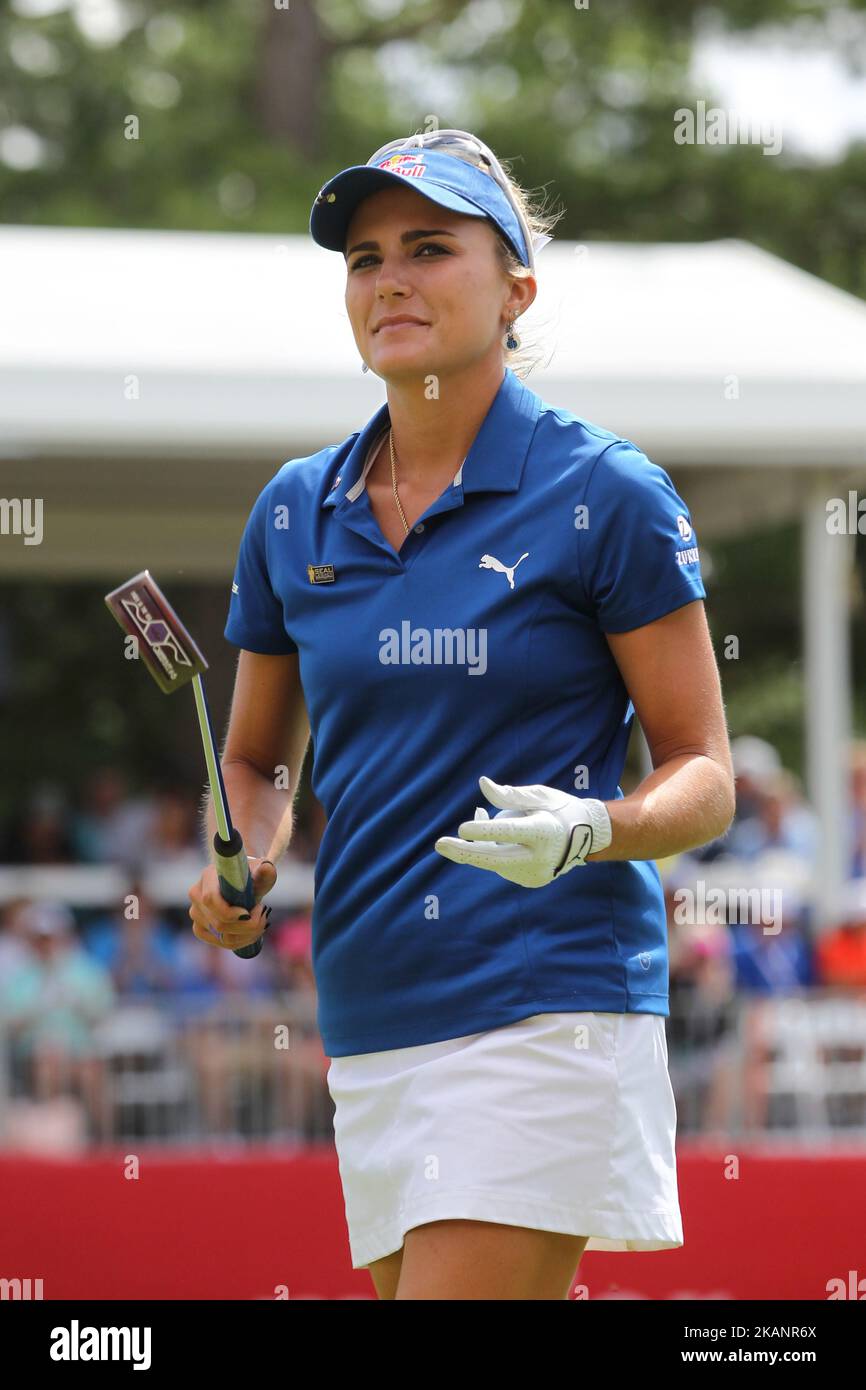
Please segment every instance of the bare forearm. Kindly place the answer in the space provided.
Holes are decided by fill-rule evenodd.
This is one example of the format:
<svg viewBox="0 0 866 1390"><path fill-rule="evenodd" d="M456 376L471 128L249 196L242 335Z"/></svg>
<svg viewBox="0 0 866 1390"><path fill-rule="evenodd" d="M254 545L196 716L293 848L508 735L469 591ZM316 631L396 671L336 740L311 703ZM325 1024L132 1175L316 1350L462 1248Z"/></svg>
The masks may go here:
<svg viewBox="0 0 866 1390"><path fill-rule="evenodd" d="M290 843L294 822L293 813L294 789L277 788L273 781L250 764L239 760L223 760L222 769L233 822L240 832L248 855L271 860L275 865ZM216 829L212 798L207 797L205 821L209 845Z"/></svg>
<svg viewBox="0 0 866 1390"><path fill-rule="evenodd" d="M611 819L612 841L609 848L587 856L587 862L607 860L649 860L666 857L708 843L725 832L733 820L734 800L730 774L722 765L705 754L680 754L660 765L626 798L604 802Z"/></svg>

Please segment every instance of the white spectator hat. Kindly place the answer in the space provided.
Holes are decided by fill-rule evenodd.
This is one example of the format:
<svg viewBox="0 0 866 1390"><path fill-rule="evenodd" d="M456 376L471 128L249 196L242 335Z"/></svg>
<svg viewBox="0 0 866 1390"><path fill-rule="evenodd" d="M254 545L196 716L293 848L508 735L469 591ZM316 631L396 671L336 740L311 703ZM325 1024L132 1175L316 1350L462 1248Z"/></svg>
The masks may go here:
<svg viewBox="0 0 866 1390"><path fill-rule="evenodd" d="M777 751L768 741L752 736L742 736L733 740L731 744L731 753L735 777L746 776L758 782L771 777L782 769L782 763Z"/></svg>
<svg viewBox="0 0 866 1390"><path fill-rule="evenodd" d="M50 937L62 936L74 928L75 922L71 913L63 904L50 902L36 902L23 912L22 924L27 932L33 936Z"/></svg>
<svg viewBox="0 0 866 1390"><path fill-rule="evenodd" d="M866 877L859 877L847 881L840 890L838 910L836 914L837 925L842 924L866 923Z"/></svg>

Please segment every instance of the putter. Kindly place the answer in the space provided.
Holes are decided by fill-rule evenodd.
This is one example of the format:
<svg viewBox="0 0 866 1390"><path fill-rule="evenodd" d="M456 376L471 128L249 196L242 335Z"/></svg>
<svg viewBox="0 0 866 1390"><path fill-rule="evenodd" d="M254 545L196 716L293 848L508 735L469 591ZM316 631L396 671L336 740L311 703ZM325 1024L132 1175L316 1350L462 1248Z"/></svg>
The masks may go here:
<svg viewBox="0 0 866 1390"><path fill-rule="evenodd" d="M162 691L169 694L192 681L199 725L217 826L213 844L221 894L228 903L251 910L255 903L254 887L240 832L232 824L211 718L201 675L208 667L208 663L149 572L144 570L105 596L105 603L124 632L136 639L141 660ZM246 946L233 950L241 958L254 958L262 950L263 936Z"/></svg>

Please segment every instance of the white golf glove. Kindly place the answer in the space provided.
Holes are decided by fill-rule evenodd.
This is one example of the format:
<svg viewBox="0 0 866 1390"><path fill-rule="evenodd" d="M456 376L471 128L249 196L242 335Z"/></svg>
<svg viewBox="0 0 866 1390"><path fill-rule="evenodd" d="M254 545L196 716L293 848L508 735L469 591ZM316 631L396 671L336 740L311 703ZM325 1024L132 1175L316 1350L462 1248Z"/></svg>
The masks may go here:
<svg viewBox="0 0 866 1390"><path fill-rule="evenodd" d="M608 847L612 838L610 817L604 803L598 800L577 797L540 784L515 787L498 784L483 775L478 780L482 793L493 804L501 808L491 821L486 808L477 807L474 820L462 822L457 829L460 838L439 837L433 848L453 862L492 870L509 880L526 887L541 887L575 867L584 864L588 855Z"/></svg>

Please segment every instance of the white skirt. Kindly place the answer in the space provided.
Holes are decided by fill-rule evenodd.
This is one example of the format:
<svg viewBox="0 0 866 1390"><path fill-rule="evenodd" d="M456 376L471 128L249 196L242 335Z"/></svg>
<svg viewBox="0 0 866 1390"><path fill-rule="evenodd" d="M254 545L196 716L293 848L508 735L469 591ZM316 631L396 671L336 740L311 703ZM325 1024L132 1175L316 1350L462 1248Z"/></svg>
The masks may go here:
<svg viewBox="0 0 866 1390"><path fill-rule="evenodd" d="M334 1128L353 1268L361 1268L401 1248L406 1231L423 1223L450 1218L472 1219L589 1237L586 1250L654 1251L683 1245L675 1159L676 1108L669 1075L664 1016L589 1011L536 1014L507 1026L444 1041L331 1059L327 1080L335 1108Z"/></svg>

